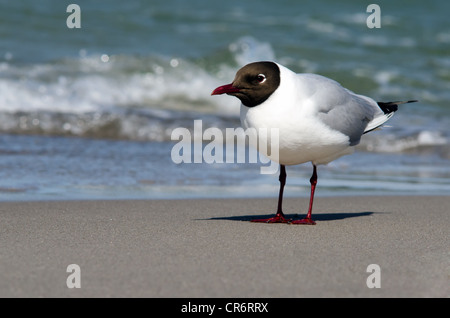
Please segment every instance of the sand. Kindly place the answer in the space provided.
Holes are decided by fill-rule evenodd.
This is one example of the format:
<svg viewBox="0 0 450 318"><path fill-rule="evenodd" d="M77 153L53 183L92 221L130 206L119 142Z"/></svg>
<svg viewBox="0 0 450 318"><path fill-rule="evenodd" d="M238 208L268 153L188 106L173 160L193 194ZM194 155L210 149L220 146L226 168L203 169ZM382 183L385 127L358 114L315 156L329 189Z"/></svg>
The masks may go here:
<svg viewBox="0 0 450 318"><path fill-rule="evenodd" d="M247 222L252 218L273 214L277 199L140 200L120 201L80 201L0 202L0 297L269 297L450 297L450 250L449 246L450 196L368 197L316 198L313 216L318 225L262 224ZM308 202L306 198L285 198L284 209L286 215L306 210ZM369 264L378 264L379 272L366 272ZM380 288L368 288L367 280L370 275L369 282L380 283ZM69 264L78 264L79 270L67 272ZM68 288L68 283L80 283L80 288Z"/></svg>

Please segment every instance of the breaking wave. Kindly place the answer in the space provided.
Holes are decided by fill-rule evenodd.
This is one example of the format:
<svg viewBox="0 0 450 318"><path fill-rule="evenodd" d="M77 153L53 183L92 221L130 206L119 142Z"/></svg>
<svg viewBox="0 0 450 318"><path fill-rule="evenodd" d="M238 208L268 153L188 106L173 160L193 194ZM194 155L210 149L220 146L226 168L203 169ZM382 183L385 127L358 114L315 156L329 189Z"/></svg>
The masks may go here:
<svg viewBox="0 0 450 318"><path fill-rule="evenodd" d="M90 54L81 49L77 58L67 58L39 64L27 64L14 61L14 57L7 55L0 64L0 131L4 133L23 134L76 136L94 138L102 138L153 141L169 141L172 130L177 127L191 128L195 119L204 119L204 126L223 128L238 126L239 102L224 95L211 98L210 93L215 87L231 81L239 67L250 62L260 60L278 60L271 45L251 37L243 37L207 57L195 59L161 56L146 56ZM449 158L450 123L442 118L437 127L433 116L427 116L427 123L419 122L415 127L410 125L418 120L402 111L393 131L388 128L363 138L360 149L379 152L401 152L438 150ZM377 73L373 79L381 92L396 78L393 74ZM280 58L281 62L290 63L304 71L312 71L316 67L303 59L294 63L290 58ZM358 77L369 77L367 70L351 70Z"/></svg>

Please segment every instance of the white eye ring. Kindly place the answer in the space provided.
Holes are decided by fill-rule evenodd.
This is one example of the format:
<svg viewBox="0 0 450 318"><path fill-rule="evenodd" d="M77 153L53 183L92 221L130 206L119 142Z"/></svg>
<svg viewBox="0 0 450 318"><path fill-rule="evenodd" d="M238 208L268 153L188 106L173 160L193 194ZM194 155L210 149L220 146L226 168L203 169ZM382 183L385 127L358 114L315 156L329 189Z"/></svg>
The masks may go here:
<svg viewBox="0 0 450 318"><path fill-rule="evenodd" d="M260 84L264 83L266 80L266 76L263 74L258 74L257 79Z"/></svg>

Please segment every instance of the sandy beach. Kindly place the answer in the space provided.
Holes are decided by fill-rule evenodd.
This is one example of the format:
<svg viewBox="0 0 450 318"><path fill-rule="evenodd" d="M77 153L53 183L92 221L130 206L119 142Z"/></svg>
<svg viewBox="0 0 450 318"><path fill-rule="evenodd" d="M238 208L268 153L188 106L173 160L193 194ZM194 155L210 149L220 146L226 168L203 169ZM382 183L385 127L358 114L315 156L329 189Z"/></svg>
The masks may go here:
<svg viewBox="0 0 450 318"><path fill-rule="evenodd" d="M276 199L241 199L90 201L0 202L0 297L287 297L450 297L450 251L449 247L450 209L450 196L404 197L383 197L350 197L316 198L313 216L317 222L316 226L250 223L249 219L272 214L276 206ZM284 205L285 213L294 217L297 211L305 211L309 199L286 198ZM67 279L73 272L66 272L69 264L78 264L80 288L67 288ZM380 288L367 288L367 279L372 273L366 270L370 264L378 264Z"/></svg>

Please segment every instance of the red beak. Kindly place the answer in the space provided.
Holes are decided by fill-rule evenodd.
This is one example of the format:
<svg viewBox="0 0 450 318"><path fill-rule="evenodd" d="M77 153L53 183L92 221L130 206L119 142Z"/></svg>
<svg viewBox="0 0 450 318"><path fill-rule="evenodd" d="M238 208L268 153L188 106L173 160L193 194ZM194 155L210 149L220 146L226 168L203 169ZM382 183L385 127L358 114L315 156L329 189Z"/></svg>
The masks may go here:
<svg viewBox="0 0 450 318"><path fill-rule="evenodd" d="M236 93L240 91L240 89L238 88L233 87L232 84L228 84L216 88L211 94L212 95L218 95L223 94Z"/></svg>

